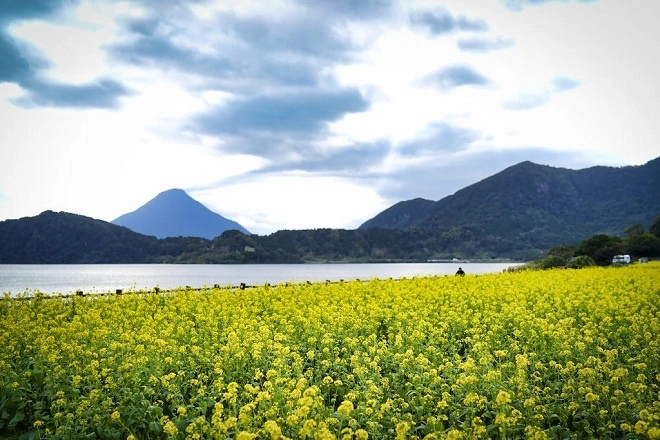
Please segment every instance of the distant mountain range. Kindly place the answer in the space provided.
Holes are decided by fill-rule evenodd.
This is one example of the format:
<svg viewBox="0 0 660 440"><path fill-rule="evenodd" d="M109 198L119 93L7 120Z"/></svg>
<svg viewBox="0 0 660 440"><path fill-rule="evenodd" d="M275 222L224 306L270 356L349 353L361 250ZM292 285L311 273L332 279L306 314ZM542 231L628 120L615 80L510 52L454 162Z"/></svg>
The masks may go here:
<svg viewBox="0 0 660 440"><path fill-rule="evenodd" d="M620 235L631 226L639 224L648 228L660 214L660 157L643 165L617 168L605 167L571 170L524 162L513 166L438 201L415 199L397 203L354 230L332 229L284 230L265 236L251 235L237 223L211 212L181 190L165 191L136 211L116 219L114 224L74 214L47 211L37 216L0 222L0 263L278 263L344 261L426 261L430 259L505 259L521 261L534 259L553 246L577 244L596 234Z"/></svg>
<svg viewBox="0 0 660 440"><path fill-rule="evenodd" d="M251 234L243 226L212 211L199 202L190 197L186 192L180 189L170 189L159 194L154 198L133 212L122 215L111 222L116 225L123 226L141 234L154 236L158 238L177 237L199 237L210 239L217 237L227 230L238 230L245 234Z"/></svg>
<svg viewBox="0 0 660 440"><path fill-rule="evenodd" d="M630 166L618 168L600 166L578 170L558 168L527 162L519 163L436 202L423 199L415 199L398 203L364 223L360 228L415 229L461 235L468 240L525 243L532 248L543 249L563 243L576 243L598 233L618 235L631 225L638 224L648 226L660 213L660 157L640 166Z"/></svg>

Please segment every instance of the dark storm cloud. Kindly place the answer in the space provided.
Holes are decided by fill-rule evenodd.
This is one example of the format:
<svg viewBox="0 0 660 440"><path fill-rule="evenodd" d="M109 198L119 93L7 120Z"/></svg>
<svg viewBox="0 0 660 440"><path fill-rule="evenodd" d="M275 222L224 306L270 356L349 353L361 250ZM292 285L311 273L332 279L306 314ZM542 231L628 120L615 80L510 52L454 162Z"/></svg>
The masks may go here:
<svg viewBox="0 0 660 440"><path fill-rule="evenodd" d="M262 132L275 133L290 133L315 132L321 129L328 123L340 119L344 114L364 111L368 108L368 104L356 89L317 90L312 90L239 98L195 118L194 123L197 129L206 134L238 134L249 135Z"/></svg>
<svg viewBox="0 0 660 440"><path fill-rule="evenodd" d="M428 129L426 135L412 141L405 143L399 148L399 152L406 156L421 156L436 155L439 153L454 152L466 149L467 147L479 137L478 133L472 130L464 128L445 122L441 122L433 125Z"/></svg>
<svg viewBox="0 0 660 440"><path fill-rule="evenodd" d="M461 51L483 53L510 47L514 45L513 40L501 37L493 39L491 38L462 38L457 41L457 45Z"/></svg>
<svg viewBox="0 0 660 440"><path fill-rule="evenodd" d="M454 65L442 69L424 78L422 82L426 84L434 85L444 90L448 90L462 86L470 86L468 85L480 86L488 84L489 80L471 67L464 65Z"/></svg>
<svg viewBox="0 0 660 440"><path fill-rule="evenodd" d="M461 15L456 17L448 11L444 9L437 9L433 10L427 10L415 12L411 16L411 22L415 25L426 29L434 35L439 35L449 33L456 31L487 31L489 28L485 21L476 19L471 19Z"/></svg>
<svg viewBox="0 0 660 440"><path fill-rule="evenodd" d="M97 82L75 85L30 79L32 80L21 82L21 86L29 92L24 96L12 100L15 104L25 107L53 107L76 108L105 108L110 109L119 107L119 98L131 94L121 83L108 79L102 79Z"/></svg>

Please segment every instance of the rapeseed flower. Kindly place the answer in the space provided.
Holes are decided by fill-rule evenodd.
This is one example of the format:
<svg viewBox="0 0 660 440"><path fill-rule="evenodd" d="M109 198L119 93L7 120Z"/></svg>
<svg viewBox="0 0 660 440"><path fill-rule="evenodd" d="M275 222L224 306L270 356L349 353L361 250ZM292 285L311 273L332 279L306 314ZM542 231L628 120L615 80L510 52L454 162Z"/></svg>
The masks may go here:
<svg viewBox="0 0 660 440"><path fill-rule="evenodd" d="M176 425L170 420L163 426L163 430L167 435L171 437L175 437L178 433L178 429Z"/></svg>
<svg viewBox="0 0 660 440"><path fill-rule="evenodd" d="M291 435L300 438L389 438L409 427L404 436L413 436L413 427L424 425L430 438L487 436L485 424L476 414L493 414L500 435L544 439L543 426L555 426L575 436L586 435L568 422L578 414L598 438L628 434L657 439L660 422L657 397L660 374L652 367L660 363L659 273L657 264L612 270L599 268L585 270L496 274L457 281L442 277L283 286L233 292L221 289L82 298L68 299L0 302L0 384L14 402L50 402L51 419L33 403L16 432L37 429L52 440L86 437L97 427L116 430L121 438L161 435L196 438L249 438ZM137 419L156 421L150 428L121 414L138 414ZM8 424L14 414L6 414L0 423Z"/></svg>
<svg viewBox="0 0 660 440"><path fill-rule="evenodd" d="M345 417L348 417L354 409L354 407L353 403L349 400L344 400L339 406L336 411L341 415Z"/></svg>
<svg viewBox="0 0 660 440"><path fill-rule="evenodd" d="M496 405L501 406L509 404L512 400L511 395L507 392L503 390L499 391L495 400Z"/></svg>

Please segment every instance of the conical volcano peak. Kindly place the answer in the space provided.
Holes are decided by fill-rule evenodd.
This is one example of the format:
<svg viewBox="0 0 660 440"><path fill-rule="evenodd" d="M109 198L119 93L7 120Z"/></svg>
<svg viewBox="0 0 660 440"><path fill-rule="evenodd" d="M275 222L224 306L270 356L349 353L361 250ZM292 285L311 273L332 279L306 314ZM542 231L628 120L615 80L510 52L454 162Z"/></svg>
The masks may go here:
<svg viewBox="0 0 660 440"><path fill-rule="evenodd" d="M164 191L133 212L125 214L112 221L112 223L127 227L133 231L160 238L186 236L212 239L220 235L225 231L234 229L246 234L250 234L243 226L212 211L202 204L188 195L184 190L176 188Z"/></svg>

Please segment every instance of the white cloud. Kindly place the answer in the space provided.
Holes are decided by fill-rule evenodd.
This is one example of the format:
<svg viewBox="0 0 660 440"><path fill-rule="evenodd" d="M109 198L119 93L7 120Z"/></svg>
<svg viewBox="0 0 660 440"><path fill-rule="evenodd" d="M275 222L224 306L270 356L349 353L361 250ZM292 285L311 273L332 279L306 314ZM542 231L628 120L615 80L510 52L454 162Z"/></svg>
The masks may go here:
<svg viewBox="0 0 660 440"><path fill-rule="evenodd" d="M660 3L643 0L557 1L525 6L514 12L499 1L418 1L386 7L380 4L327 3L321 8L307 8L304 3L284 0L264 6L262 2L140 2L83 1L12 17L7 14L0 21L0 48L12 56L14 64L0 63L0 116L6 129L0 130L0 219L34 215L46 209L63 210L108 220L133 210L167 188L183 188L210 207L259 234L286 228L355 227L396 201L422 196L436 200L518 161L537 159L553 166L641 164L660 155L655 126L660 117L660 89L654 85L660 74L655 17L660 16Z"/></svg>
<svg viewBox="0 0 660 440"><path fill-rule="evenodd" d="M72 26L61 23L56 24L41 21L24 23L20 26L12 29L12 34L23 40L28 41L38 49L42 56L49 60L50 67L46 71L51 79L63 82L78 83L88 82L97 78L99 73L106 71L105 56L101 46L111 41L113 35L101 28L93 28L78 26Z"/></svg>
<svg viewBox="0 0 660 440"><path fill-rule="evenodd" d="M215 211L238 222L252 233L267 234L277 230L288 229L342 228L353 229L388 206L375 190L357 184L351 180L328 176L318 176L306 173L293 172L272 176L263 176L258 179L232 183L230 179L221 186L210 190L191 191L191 195Z"/></svg>

